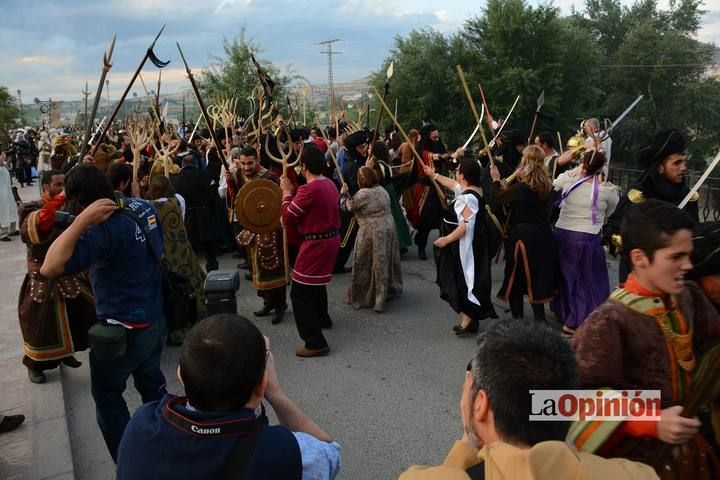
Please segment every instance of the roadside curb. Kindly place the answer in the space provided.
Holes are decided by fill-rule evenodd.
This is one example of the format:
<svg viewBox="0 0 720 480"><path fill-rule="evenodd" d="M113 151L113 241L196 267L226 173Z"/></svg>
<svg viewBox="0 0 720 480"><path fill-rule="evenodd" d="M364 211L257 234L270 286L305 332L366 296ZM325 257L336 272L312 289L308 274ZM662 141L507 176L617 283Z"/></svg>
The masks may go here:
<svg viewBox="0 0 720 480"><path fill-rule="evenodd" d="M32 478L38 480L69 480L75 478L74 467L68 424L64 388L64 366L60 366L59 375L53 375L53 380L47 383L33 386L33 413L34 435Z"/></svg>

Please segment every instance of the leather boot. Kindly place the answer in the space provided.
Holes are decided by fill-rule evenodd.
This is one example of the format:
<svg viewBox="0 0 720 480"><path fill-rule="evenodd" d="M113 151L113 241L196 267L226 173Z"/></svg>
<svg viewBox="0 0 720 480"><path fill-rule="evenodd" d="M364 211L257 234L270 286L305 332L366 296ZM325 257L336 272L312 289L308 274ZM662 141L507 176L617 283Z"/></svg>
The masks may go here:
<svg viewBox="0 0 720 480"><path fill-rule="evenodd" d="M41 384L45 383L47 379L45 375L41 370L30 368L28 368L28 374L29 378L32 383Z"/></svg>

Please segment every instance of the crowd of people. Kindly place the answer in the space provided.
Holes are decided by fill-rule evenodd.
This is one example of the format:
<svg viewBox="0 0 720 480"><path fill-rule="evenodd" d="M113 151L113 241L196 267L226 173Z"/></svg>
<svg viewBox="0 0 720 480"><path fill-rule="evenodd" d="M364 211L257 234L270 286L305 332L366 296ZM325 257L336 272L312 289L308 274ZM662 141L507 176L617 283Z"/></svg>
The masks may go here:
<svg viewBox="0 0 720 480"><path fill-rule="evenodd" d="M26 350L23 362L33 383L46 382L45 371L59 366L80 367L73 353L90 347L91 382L98 423L120 478L230 478L334 478L340 467L340 446L283 393L268 341L248 319L230 314L208 316L203 283L223 253L233 255L263 302L256 317L272 316L271 324L282 322L290 304L301 343L294 353L300 357L321 357L331 353L322 330L332 328L327 288L334 274L350 273L344 304L382 314L389 300L403 293L402 264L414 242L419 260L426 260L431 231L440 230L432 246L440 295L458 316L454 335L482 334L461 393L462 436L441 467L412 467L401 478L482 478L508 474L515 478L656 478L651 467L626 460L605 460L598 457L617 457L649 463L662 444L681 445L697 471L720 476L710 407L687 415L682 408L698 382L716 382L716 372L704 368L720 342L717 270L693 270L693 248L699 226L697 195L688 195L685 135L675 129L661 132L639 148L638 160L645 173L627 193L607 181L612 141L591 118L567 145L557 145L549 132L541 132L528 144L527 132L500 123L494 148L447 150L434 124L423 125L401 138L392 126L382 134L340 122L333 127L289 128L279 114L262 136L253 137L240 127L214 132L161 125L149 146L137 146L131 132L119 129L105 136L91 156L77 158L78 140L71 134L42 132L35 147L41 192L40 200L16 205L8 169L0 168L0 226L7 238L16 231L27 245L28 267L17 307ZM659 422L617 422L611 428L592 422L529 422L529 390L539 387L557 389L637 389L662 391L662 414ZM193 293L192 315L171 315L164 301L170 273L186 279ZM167 395L160 359L165 344L181 346L178 375L186 397ZM504 253L504 273L496 298L505 303L513 320L499 320L491 266ZM131 417L122 395L131 375L144 405ZM619 286L612 290L605 249L620 258ZM33 182L23 163L11 167L20 185ZM269 427L263 400L273 408L280 425ZM199 454L208 459L201 473L191 459ZM526 296L534 320L524 320ZM561 325L561 333L548 318L548 309ZM719 398L707 395L702 405L711 405ZM703 262L717 264L712 252Z"/></svg>

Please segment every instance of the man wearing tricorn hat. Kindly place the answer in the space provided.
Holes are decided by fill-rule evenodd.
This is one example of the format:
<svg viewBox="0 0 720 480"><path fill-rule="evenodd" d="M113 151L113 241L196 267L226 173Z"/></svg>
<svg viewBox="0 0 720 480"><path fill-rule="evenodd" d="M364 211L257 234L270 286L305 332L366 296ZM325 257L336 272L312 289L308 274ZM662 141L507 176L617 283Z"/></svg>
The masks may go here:
<svg viewBox="0 0 720 480"><path fill-rule="evenodd" d="M618 236L622 220L628 207L633 204L642 203L649 199L656 199L670 203L677 206L690 191L684 179L687 170L686 157L686 141L684 136L679 130L670 129L659 133L651 140L641 146L637 154L638 163L644 172L639 181L621 199L615 212L608 220L605 236L610 239L611 247L619 250L622 245L622 241ZM698 223L698 197L696 193L683 209ZM619 283L624 282L630 270L628 261L623 255L620 260L619 277Z"/></svg>

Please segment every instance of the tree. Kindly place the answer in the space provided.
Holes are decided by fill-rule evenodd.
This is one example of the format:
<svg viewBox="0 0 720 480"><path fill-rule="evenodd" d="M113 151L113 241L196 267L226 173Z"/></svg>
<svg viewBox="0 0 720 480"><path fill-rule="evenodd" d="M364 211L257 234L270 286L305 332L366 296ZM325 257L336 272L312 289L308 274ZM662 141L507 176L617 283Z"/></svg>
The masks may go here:
<svg viewBox="0 0 720 480"><path fill-rule="evenodd" d="M578 28L587 28L602 47L605 69L599 79L602 90L607 93L599 97L598 114L615 117L640 93L646 97L632 114L614 134L613 162L619 161L634 165L637 146L659 131L669 128L683 129L690 139L689 149L694 155L693 167L701 167L705 159L718 145L718 111L720 107L720 98L712 94L720 89L716 80L704 78L712 59L712 47L694 39L703 12L698 0L683 0L672 2L669 10L658 10L655 0L643 0L629 7L621 7L616 0L588 0L586 11L581 15L576 13L572 20Z"/></svg>
<svg viewBox="0 0 720 480"><path fill-rule="evenodd" d="M16 124L19 114L19 109L17 105L17 102L14 96L10 94L8 88L0 85L0 136L9 140L9 132Z"/></svg>
<svg viewBox="0 0 720 480"><path fill-rule="evenodd" d="M302 78L289 67L283 72L269 62L259 58L259 53L263 50L251 39L246 39L244 27L239 35L231 40L224 38L223 43L225 58L215 56L211 57L214 63L207 67L201 74L199 81L199 86L201 90L209 99L238 97L238 115L248 116L250 106L244 100L259 83L257 72L251 58L253 54L262 67L274 82L275 86L273 96L276 100L279 110L286 113L287 107L285 100L288 87L291 82ZM210 99L207 103L214 103Z"/></svg>
<svg viewBox="0 0 720 480"><path fill-rule="evenodd" d="M599 51L587 32L574 27L559 16L559 9L551 5L530 6L523 0L489 0L481 15L467 21L456 41L464 47L463 62L466 66L468 79L481 81L493 114L497 116L507 114L518 94L521 98L510 120L511 127L529 130L537 106L536 101L541 91L545 89L545 102L538 130L549 129L565 131L578 128L575 117L588 111L598 93L597 88L589 78L596 78Z"/></svg>
<svg viewBox="0 0 720 480"><path fill-rule="evenodd" d="M419 128L424 123L431 122L437 124L446 143L450 146L455 146L460 142L463 135L469 134L473 127L472 117L465 116L457 110L463 99L454 70L455 61L450 39L438 32L428 29L411 31L406 38L396 36L393 49L380 70L374 74L372 83L381 93L385 83L387 66L394 60L394 74L391 80L390 93L385 101L391 109L398 99L398 118L406 133L412 128ZM371 108L382 108L373 100ZM386 124L390 123L386 116Z"/></svg>

